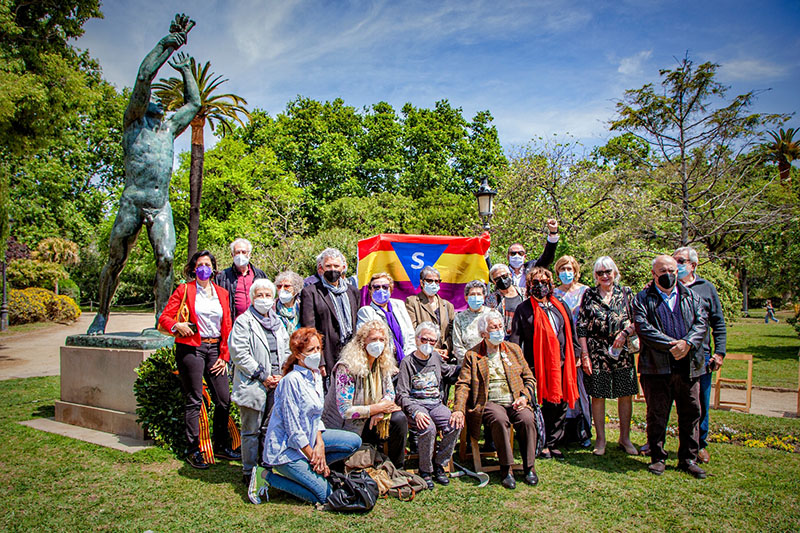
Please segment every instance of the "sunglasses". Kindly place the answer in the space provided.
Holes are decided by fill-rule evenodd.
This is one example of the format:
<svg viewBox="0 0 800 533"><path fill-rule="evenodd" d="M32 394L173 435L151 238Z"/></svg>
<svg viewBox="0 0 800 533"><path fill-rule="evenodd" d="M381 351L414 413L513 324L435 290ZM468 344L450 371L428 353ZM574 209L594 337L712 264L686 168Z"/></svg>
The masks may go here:
<svg viewBox="0 0 800 533"><path fill-rule="evenodd" d="M510 253L509 251L509 256L523 256L527 253L524 251L511 251Z"/></svg>
<svg viewBox="0 0 800 533"><path fill-rule="evenodd" d="M676 262L679 264L685 264L689 262L687 259L679 258L675 258Z"/></svg>
<svg viewBox="0 0 800 533"><path fill-rule="evenodd" d="M435 345L437 341L436 340L436 339L424 337L420 337L419 341L420 340L423 344L424 343L432 345Z"/></svg>
<svg viewBox="0 0 800 533"><path fill-rule="evenodd" d="M380 289L386 290L390 290L390 285L386 284L387 285L373 285L371 286L372 290L382 290Z"/></svg>
<svg viewBox="0 0 800 533"><path fill-rule="evenodd" d="M439 279L425 279L423 280L426 284L427 283L441 284L441 280Z"/></svg>
<svg viewBox="0 0 800 533"><path fill-rule="evenodd" d="M612 270L608 269L609 270L595 271L595 273L598 277L602 277L609 276L612 274Z"/></svg>

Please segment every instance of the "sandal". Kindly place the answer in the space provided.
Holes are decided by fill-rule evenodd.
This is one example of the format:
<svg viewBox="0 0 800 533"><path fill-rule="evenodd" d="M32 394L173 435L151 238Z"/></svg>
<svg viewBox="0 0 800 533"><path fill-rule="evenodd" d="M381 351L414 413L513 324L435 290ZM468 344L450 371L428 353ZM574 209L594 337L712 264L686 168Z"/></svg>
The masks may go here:
<svg viewBox="0 0 800 533"><path fill-rule="evenodd" d="M539 457L539 458L544 459L552 459L553 456L552 456L550 451L546 448L540 452Z"/></svg>
<svg viewBox="0 0 800 533"><path fill-rule="evenodd" d="M564 454L559 450L557 449L551 449L550 452L551 455L554 459L563 461L565 458Z"/></svg>

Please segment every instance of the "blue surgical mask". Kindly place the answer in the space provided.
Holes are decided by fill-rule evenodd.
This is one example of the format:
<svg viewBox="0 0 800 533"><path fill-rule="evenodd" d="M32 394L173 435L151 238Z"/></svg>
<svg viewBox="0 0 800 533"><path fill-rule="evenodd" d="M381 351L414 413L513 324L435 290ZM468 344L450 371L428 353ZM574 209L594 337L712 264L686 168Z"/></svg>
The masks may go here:
<svg viewBox="0 0 800 533"><path fill-rule="evenodd" d="M497 330L489 332L489 342L494 345L499 345L503 341L505 336L503 330Z"/></svg>
<svg viewBox="0 0 800 533"><path fill-rule="evenodd" d="M678 264L677 267L677 273L678 279L682 279L686 277L689 273L688 268L686 264Z"/></svg>
<svg viewBox="0 0 800 533"><path fill-rule="evenodd" d="M559 273L559 278L563 284L567 285L571 283L574 279L574 273L570 271L563 271Z"/></svg>
<svg viewBox="0 0 800 533"><path fill-rule="evenodd" d="M524 257L522 256L515 255L509 257L509 264L512 268L517 269L521 267L523 265L524 261Z"/></svg>
<svg viewBox="0 0 800 533"><path fill-rule="evenodd" d="M483 306L484 302L484 296L470 295L467 300L470 309L474 310L478 310Z"/></svg>
<svg viewBox="0 0 800 533"><path fill-rule="evenodd" d="M438 292L440 288L440 285L436 283L427 283L423 282L423 289L425 293L429 296L435 296Z"/></svg>
<svg viewBox="0 0 800 533"><path fill-rule="evenodd" d="M372 300L376 303L380 305L384 305L389 301L390 297L390 291L385 289L379 289L372 292Z"/></svg>

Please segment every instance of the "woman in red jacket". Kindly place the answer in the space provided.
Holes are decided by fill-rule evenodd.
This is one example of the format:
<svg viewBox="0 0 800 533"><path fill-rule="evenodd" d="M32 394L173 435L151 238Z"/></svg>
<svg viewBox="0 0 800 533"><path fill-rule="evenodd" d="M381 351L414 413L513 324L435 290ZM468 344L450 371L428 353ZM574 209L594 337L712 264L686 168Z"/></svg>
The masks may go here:
<svg viewBox="0 0 800 533"><path fill-rule="evenodd" d="M178 286L170 298L159 319L160 326L175 334L176 360L185 401L185 431L189 446L187 461L192 467L203 469L208 468L199 447L199 417L201 409L203 378L205 378L215 405L213 427L215 457L237 461L241 456L239 452L231 450L228 429L230 398L229 380L226 375L226 367L229 357L227 342L232 326L228 292L210 281L216 272L216 260L209 251L204 250L193 254L184 271L186 278L194 280ZM187 322L177 322L175 318L184 298L190 315Z"/></svg>

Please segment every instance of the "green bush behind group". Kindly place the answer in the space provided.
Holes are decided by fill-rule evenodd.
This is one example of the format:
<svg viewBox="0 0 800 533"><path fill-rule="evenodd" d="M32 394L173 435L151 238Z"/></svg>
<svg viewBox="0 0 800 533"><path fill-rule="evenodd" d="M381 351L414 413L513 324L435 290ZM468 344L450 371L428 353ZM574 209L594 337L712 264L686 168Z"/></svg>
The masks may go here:
<svg viewBox="0 0 800 533"><path fill-rule="evenodd" d="M591 266L599 255L611 255L620 267L623 283L637 290L648 280L651 257L690 243L702 254L698 273L717 285L729 320L741 309L743 290L752 301L769 297L790 301L796 298L795 280L800 276L800 227L798 223L797 168L779 178L780 145L770 146L766 132L791 118L784 114L754 114L750 108L753 92L731 97L715 78L718 64L695 64L687 55L644 87L621 93L615 116L608 117L612 135L606 144L589 149L569 136L538 137L521 146L503 146L489 109L470 116L444 98L427 108L407 103L398 110L385 101L362 107L298 96L277 113L255 108L244 126L236 126L205 153L199 246L215 253L223 269L229 262L228 244L236 237L247 237L254 245L252 262L272 276L289 268L305 276L315 271L314 255L329 245L344 251L351 273L356 269L356 241L381 232L467 236L482 232L473 195L484 176L498 192L492 227L491 260L504 263L507 246L520 241L534 257L543 249L545 219L557 217L562 230L557 255L572 254L584 265L580 281L592 285ZM0 14L4 76L17 84L0 86L0 235L9 235L17 256L8 255L11 284L16 289L37 287L57 289L83 304L97 300L97 281L107 256L108 240L124 178L121 144L121 118L129 97L129 89L118 91L103 78L101 66L85 52L72 47L67 41L82 34L85 21L101 15L97 0L72 0L55 5L12 1ZM664 120L656 133L642 129L652 112L663 118L686 95L694 95L700 106L690 112L705 127L718 127L713 145L687 145L680 153L659 148L677 126ZM152 303L155 266L149 240L142 233L121 276L114 304ZM182 153L172 179L170 197L178 240L175 262L178 273L186 260L189 207L189 153ZM75 243L79 261L29 254L51 237ZM38 302L28 302L15 321L42 316ZM38 294L12 292L15 303ZM64 91L48 91L57 80ZM40 26L43 19L60 31Z"/></svg>

